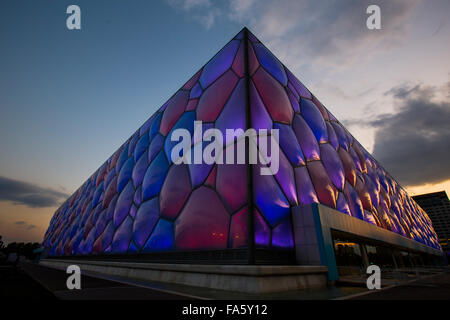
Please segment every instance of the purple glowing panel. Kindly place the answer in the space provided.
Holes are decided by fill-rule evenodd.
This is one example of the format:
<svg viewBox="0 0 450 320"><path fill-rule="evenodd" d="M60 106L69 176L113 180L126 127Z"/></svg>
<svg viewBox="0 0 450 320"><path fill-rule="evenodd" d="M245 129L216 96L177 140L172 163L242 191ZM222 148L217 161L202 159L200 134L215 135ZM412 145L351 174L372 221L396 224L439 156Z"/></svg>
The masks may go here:
<svg viewBox="0 0 450 320"><path fill-rule="evenodd" d="M334 148L329 144L320 144L320 151L322 159L322 162L327 172L333 183L339 190L343 189L345 181L345 175L343 166L339 156Z"/></svg>
<svg viewBox="0 0 450 320"><path fill-rule="evenodd" d="M134 153L134 160L137 161L147 148L149 144L149 138L148 134L144 134L138 141L135 148Z"/></svg>
<svg viewBox="0 0 450 320"><path fill-rule="evenodd" d="M120 193L131 178L134 165L134 161L132 157L130 157L124 164L122 167L118 176L117 185L117 192Z"/></svg>
<svg viewBox="0 0 450 320"><path fill-rule="evenodd" d="M246 247L248 243L248 211L246 207L240 211L236 213L232 216L231 221L229 240L229 248L237 248Z"/></svg>
<svg viewBox="0 0 450 320"><path fill-rule="evenodd" d="M221 196L224 200L224 202L227 206L231 212L233 212L241 207L246 203L247 195L247 191L246 166L238 164L218 164L217 166L216 187L217 191Z"/></svg>
<svg viewBox="0 0 450 320"><path fill-rule="evenodd" d="M248 66L250 75L253 75L258 68L259 67L259 63L255 53L253 47L250 42L251 41L247 41L248 45Z"/></svg>
<svg viewBox="0 0 450 320"><path fill-rule="evenodd" d="M348 151L349 149L350 142L344 130L341 125L335 122L332 122L332 125L338 138L339 143L341 147Z"/></svg>
<svg viewBox="0 0 450 320"><path fill-rule="evenodd" d="M149 163L153 161L153 160L159 152L160 152L164 145L164 138L162 135L158 134L153 138L149 147L148 154L148 161Z"/></svg>
<svg viewBox="0 0 450 320"><path fill-rule="evenodd" d="M299 203L304 205L313 203L317 203L319 202L311 180L310 176L306 167L298 167L293 170L295 170L295 174L296 186Z"/></svg>
<svg viewBox="0 0 450 320"><path fill-rule="evenodd" d="M142 183L144 176L148 166L148 159L147 154L143 154L139 159L133 169L132 174L132 178L134 186L137 187Z"/></svg>
<svg viewBox="0 0 450 320"><path fill-rule="evenodd" d="M254 214L254 218L255 244L256 246L265 247L269 246L270 242L271 234L271 230L267 223L265 221L263 217L259 214L257 210L255 210Z"/></svg>
<svg viewBox="0 0 450 320"><path fill-rule="evenodd" d="M162 117L162 113L159 113L154 119L152 122L152 124L149 131L150 139L152 139L158 134L161 121Z"/></svg>
<svg viewBox="0 0 450 320"><path fill-rule="evenodd" d="M340 192L339 193L337 199L337 210L348 215L352 216L351 211L349 207L346 199L344 194Z"/></svg>
<svg viewBox="0 0 450 320"><path fill-rule="evenodd" d="M200 164L189 164L189 171L193 188L194 188L204 183L205 180L208 176L213 166L212 164L210 165L202 161L202 163Z"/></svg>
<svg viewBox="0 0 450 320"><path fill-rule="evenodd" d="M320 160L319 151L319 147L316 139L313 133L310 128L304 120L300 115L295 115L293 122L293 128L296 135L298 141L302 149L303 153L308 161L316 160Z"/></svg>
<svg viewBox="0 0 450 320"><path fill-rule="evenodd" d="M294 172L291 165L282 151L279 151L279 166L278 171L275 175L276 179L281 187L286 197L292 206L298 204L295 185Z"/></svg>
<svg viewBox="0 0 450 320"><path fill-rule="evenodd" d="M338 150L339 145L339 141L338 140L334 129L332 125L328 122L326 122L328 136L330 144L334 147L335 150Z"/></svg>
<svg viewBox="0 0 450 320"><path fill-rule="evenodd" d="M172 135L175 130L180 129L187 130L192 138L193 137L195 116L195 112L191 111L192 112L185 112L170 132L165 140L164 149L167 159L172 159L172 148L179 143L182 138L178 137L172 138ZM182 157L184 155L180 154L178 156Z"/></svg>
<svg viewBox="0 0 450 320"><path fill-rule="evenodd" d="M287 84L287 76L283 66L280 62L264 45L260 43L255 43L257 44L253 44L254 50L259 61L262 66L276 79L283 85L286 86Z"/></svg>
<svg viewBox="0 0 450 320"><path fill-rule="evenodd" d="M162 150L158 155L153 161L148 168L144 177L142 185L142 199L146 200L158 194L160 191L168 170L168 163Z"/></svg>
<svg viewBox="0 0 450 320"><path fill-rule="evenodd" d="M206 187L200 187L193 192L179 216L175 222L175 245L177 249L223 249L227 247L228 231L228 227L230 222L230 218L228 213L224 207L216 192ZM205 199L208 199L208 206L205 206ZM209 209L214 207L214 211Z"/></svg>
<svg viewBox="0 0 450 320"><path fill-rule="evenodd" d="M286 68L286 72L289 80L291 82L295 89L298 95L304 98L312 99L312 95L311 94L301 82L287 69Z"/></svg>
<svg viewBox="0 0 450 320"><path fill-rule="evenodd" d="M272 127L272 120L265 107L252 81L250 81L250 99L251 121L252 127L256 130L265 129L270 130Z"/></svg>
<svg viewBox="0 0 450 320"><path fill-rule="evenodd" d="M133 200L134 190L132 183L130 181L123 190L122 192L119 196L114 213L114 226L116 227L121 224L123 220L128 213L131 206Z"/></svg>
<svg viewBox="0 0 450 320"><path fill-rule="evenodd" d="M126 218L116 231L113 238L111 246L111 252L114 253L125 253L127 250L131 239L133 223L133 219L129 216L126 217Z"/></svg>
<svg viewBox="0 0 450 320"><path fill-rule="evenodd" d="M222 76L208 88L205 91L202 96L201 96L196 110L197 114L197 119L202 121L209 122L215 121L222 110L223 107L228 99L234 88L238 80L238 78L232 71L228 71Z"/></svg>
<svg viewBox="0 0 450 320"><path fill-rule="evenodd" d="M364 212L361 201L358 195L351 185L347 182L345 185L344 189L344 193L346 197L351 213L352 216L362 220L364 220Z"/></svg>
<svg viewBox="0 0 450 320"><path fill-rule="evenodd" d="M139 248L143 246L148 238L154 227L159 217L158 198L154 198L150 200L143 203L137 211L136 216L133 227L133 240Z"/></svg>
<svg viewBox="0 0 450 320"><path fill-rule="evenodd" d="M174 230L173 223L164 219L160 219L150 237L145 245L143 249L144 252L159 251L165 251L170 250L174 248Z"/></svg>
<svg viewBox="0 0 450 320"><path fill-rule="evenodd" d="M318 142L321 143L328 141L328 137L326 125L324 120L320 112L316 106L310 100L302 99L300 102L301 113L304 119L308 124L312 130Z"/></svg>
<svg viewBox="0 0 450 320"><path fill-rule="evenodd" d="M203 90L198 82L192 89L190 93L189 99L194 99L200 97L203 91Z"/></svg>
<svg viewBox="0 0 450 320"><path fill-rule="evenodd" d="M294 112L284 87L263 69L259 68L253 76L253 81L263 102L272 118L275 121L290 124L294 113Z"/></svg>
<svg viewBox="0 0 450 320"><path fill-rule="evenodd" d="M287 248L293 248L294 244L293 237L291 221L289 217L283 221L273 229L272 236L272 246L274 247Z"/></svg>
<svg viewBox="0 0 450 320"><path fill-rule="evenodd" d="M231 67L233 61L240 44L240 41L236 40L232 40L223 48L204 66L203 71L199 79L200 82L203 88L206 88L224 73L228 69Z"/></svg>
<svg viewBox="0 0 450 320"><path fill-rule="evenodd" d="M289 160L293 166L305 165L305 161L304 156L295 134L291 126L278 123L274 123L274 129L279 129L279 136L280 146L282 150L286 155Z"/></svg>
<svg viewBox="0 0 450 320"><path fill-rule="evenodd" d="M265 218L271 226L274 226L289 215L290 211L290 206L288 201L279 187L276 181L272 175L260 175L260 165L254 165L253 170L254 201L257 206Z"/></svg>
<svg viewBox="0 0 450 320"><path fill-rule="evenodd" d="M191 189L189 174L187 165L174 165L170 168L160 193L160 213L162 217L171 220L175 219L189 196Z"/></svg>
<svg viewBox="0 0 450 320"><path fill-rule="evenodd" d="M294 109L295 112L300 113L300 107L298 98L296 97L290 89L286 89L288 90L288 96L293 109Z"/></svg>
<svg viewBox="0 0 450 320"><path fill-rule="evenodd" d="M128 144L126 144L124 148L123 148L121 153L117 161L116 168L115 166L116 172L117 173L119 173L121 169L123 164L127 161L128 157Z"/></svg>

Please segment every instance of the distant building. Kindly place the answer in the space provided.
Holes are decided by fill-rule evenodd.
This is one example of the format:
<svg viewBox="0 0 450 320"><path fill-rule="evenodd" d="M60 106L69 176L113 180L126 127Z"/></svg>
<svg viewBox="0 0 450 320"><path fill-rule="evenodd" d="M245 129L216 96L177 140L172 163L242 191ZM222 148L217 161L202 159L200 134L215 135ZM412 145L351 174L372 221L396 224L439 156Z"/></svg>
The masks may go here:
<svg viewBox="0 0 450 320"><path fill-rule="evenodd" d="M450 254L450 202L447 195L445 191L436 192L414 196L413 195L413 199L419 204L421 208L425 210L432 221L435 230L438 236L440 244L447 255L447 258Z"/></svg>

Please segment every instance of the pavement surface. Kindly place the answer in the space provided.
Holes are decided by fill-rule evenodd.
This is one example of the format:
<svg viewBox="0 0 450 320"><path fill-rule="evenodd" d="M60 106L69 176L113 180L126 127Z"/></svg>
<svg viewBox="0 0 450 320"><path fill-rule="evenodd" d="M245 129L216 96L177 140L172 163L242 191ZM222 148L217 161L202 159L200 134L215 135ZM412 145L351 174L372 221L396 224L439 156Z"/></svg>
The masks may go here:
<svg viewBox="0 0 450 320"><path fill-rule="evenodd" d="M64 271L46 267L30 263L22 263L19 268L36 282L37 282L56 298L66 300L123 300L187 300L192 299L180 294L163 292L158 290L102 279L81 274L81 290L69 290L65 284L69 275Z"/></svg>
<svg viewBox="0 0 450 320"><path fill-rule="evenodd" d="M193 300L205 299L228 300L232 299L251 300L326 300L330 299L363 300L450 300L450 271L431 276L420 277L414 280L391 282L382 280L382 290L370 291L363 285L364 279L346 279L347 284L342 284L322 289L313 289L279 293L258 295L224 291L173 284L124 279L109 276L81 273L81 290L67 290L66 282L69 275L64 271L51 268L31 263L21 263L18 267L10 266L0 266L0 297L33 299L38 300L58 299L67 300Z"/></svg>
<svg viewBox="0 0 450 320"><path fill-rule="evenodd" d="M362 295L352 298L352 300L450 300L450 274L449 272L443 273L418 279L410 282L395 286L389 287L383 290L371 292L370 294Z"/></svg>

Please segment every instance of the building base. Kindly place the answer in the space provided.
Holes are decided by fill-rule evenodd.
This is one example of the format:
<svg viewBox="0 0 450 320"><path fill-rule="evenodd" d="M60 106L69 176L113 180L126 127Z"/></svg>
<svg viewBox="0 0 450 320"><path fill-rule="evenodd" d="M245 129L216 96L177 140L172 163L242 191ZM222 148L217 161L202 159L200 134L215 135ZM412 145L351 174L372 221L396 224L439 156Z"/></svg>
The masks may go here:
<svg viewBox="0 0 450 320"><path fill-rule="evenodd" d="M327 286L327 266L280 266L214 265L174 264L127 262L97 261L44 259L39 264L49 267L66 270L68 265L76 265L80 267L82 273L85 272L116 276L124 278L180 284L192 286L248 293L270 293L287 291L310 288L322 288Z"/></svg>

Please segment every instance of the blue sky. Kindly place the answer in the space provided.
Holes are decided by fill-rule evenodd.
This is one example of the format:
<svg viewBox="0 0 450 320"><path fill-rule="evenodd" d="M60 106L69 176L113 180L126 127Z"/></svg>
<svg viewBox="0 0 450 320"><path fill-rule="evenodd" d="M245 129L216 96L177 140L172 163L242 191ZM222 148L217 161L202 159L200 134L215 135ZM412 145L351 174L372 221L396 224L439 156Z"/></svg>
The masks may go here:
<svg viewBox="0 0 450 320"><path fill-rule="evenodd" d="M450 135L446 122L449 118L450 50L450 4L449 0L343 1L196 0L134 1L117 0L61 1L39 0L1 0L0 5L0 143L0 193L3 186L14 185L19 192L31 192L43 201L31 204L10 193L0 194L0 232L7 240L40 240L59 201L72 192L100 166L136 129L235 34L246 25L267 45L350 130L361 143L370 151L413 193L445 189L450 191L450 170L448 164L437 158L448 155L436 149L447 148ZM365 27L366 9L369 4L377 4L381 6L382 30L370 31ZM70 31L66 27L66 7L76 3L81 9L81 30ZM391 139L388 133L403 126L405 130L417 127L411 134L425 133L408 141ZM424 177L411 181L399 166L410 160L405 168L410 171L427 166ZM425 164L414 160L421 157L421 149L426 150ZM396 153L397 145L404 146L404 155ZM421 118L422 122L414 124L415 118Z"/></svg>

